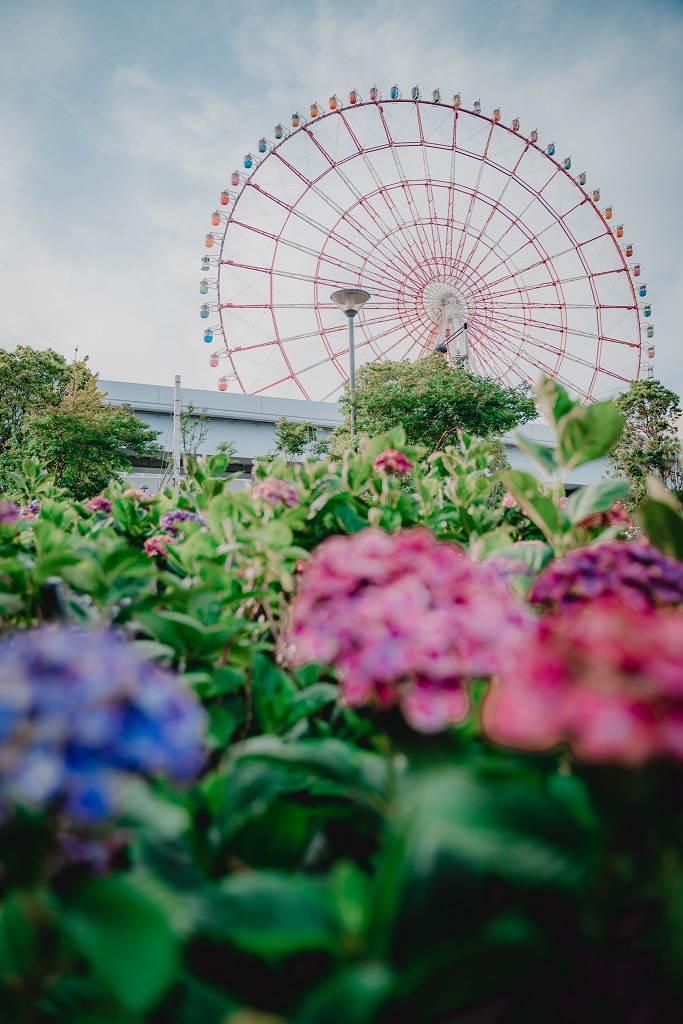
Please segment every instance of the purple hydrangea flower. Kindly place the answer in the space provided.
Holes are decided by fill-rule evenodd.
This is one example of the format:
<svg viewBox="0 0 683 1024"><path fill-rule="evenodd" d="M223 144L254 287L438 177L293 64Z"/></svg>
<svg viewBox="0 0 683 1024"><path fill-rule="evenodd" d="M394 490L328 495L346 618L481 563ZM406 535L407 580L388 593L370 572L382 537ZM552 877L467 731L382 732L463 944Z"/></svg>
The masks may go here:
<svg viewBox="0 0 683 1024"><path fill-rule="evenodd" d="M16 801L38 806L54 805L77 821L97 821L108 817L116 807L116 779L125 772L146 776L160 773L180 782L191 780L203 763L201 740L206 717L196 698L182 687L177 678L154 664L143 660L131 646L111 632L44 628L18 633L0 644L0 799L4 803Z"/></svg>
<svg viewBox="0 0 683 1024"><path fill-rule="evenodd" d="M530 593L530 600L535 603L561 609L605 596L613 596L637 610L645 610L655 607L677 606L683 604L683 563L662 553L646 541L628 541L616 540L599 545L573 549L561 559L555 560L539 575Z"/></svg>
<svg viewBox="0 0 683 1024"><path fill-rule="evenodd" d="M84 507L91 512L103 512L107 514L110 514L112 510L112 501L102 495L97 495L89 500Z"/></svg>
<svg viewBox="0 0 683 1024"><path fill-rule="evenodd" d="M165 513L160 517L159 528L163 531L174 536L181 533L176 524L183 521L194 521L205 527L205 521L201 515L184 509L178 509Z"/></svg>
<svg viewBox="0 0 683 1024"><path fill-rule="evenodd" d="M17 522L21 514L21 508L16 503L0 500L0 524L7 525L12 525Z"/></svg>

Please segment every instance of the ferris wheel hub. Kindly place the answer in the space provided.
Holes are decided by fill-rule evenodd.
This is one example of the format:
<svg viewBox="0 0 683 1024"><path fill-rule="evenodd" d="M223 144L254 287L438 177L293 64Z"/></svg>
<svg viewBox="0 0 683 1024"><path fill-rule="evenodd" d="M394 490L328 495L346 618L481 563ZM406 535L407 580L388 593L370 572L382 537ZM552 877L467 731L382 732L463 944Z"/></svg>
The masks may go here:
<svg viewBox="0 0 683 1024"><path fill-rule="evenodd" d="M434 324L439 327L447 326L450 321L456 321L465 322L468 317L468 308L466 302L453 283L445 279L437 278L427 284L422 293L422 304L425 311Z"/></svg>

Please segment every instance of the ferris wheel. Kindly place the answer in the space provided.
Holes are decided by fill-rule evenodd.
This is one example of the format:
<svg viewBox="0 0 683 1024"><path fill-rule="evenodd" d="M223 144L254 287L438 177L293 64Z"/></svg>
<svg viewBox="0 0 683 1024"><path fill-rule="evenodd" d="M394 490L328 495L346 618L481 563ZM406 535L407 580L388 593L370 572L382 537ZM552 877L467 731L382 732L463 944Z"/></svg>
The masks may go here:
<svg viewBox="0 0 683 1024"><path fill-rule="evenodd" d="M353 89L345 102L330 96L327 110L314 101L305 117L295 112L288 128L279 123L244 159L244 170L234 170L211 219L202 266L204 341L214 345L209 364L223 367L219 390L233 386L244 393L322 400L336 400L349 374L347 324L329 295L341 287L359 287L371 293L355 328L357 361L417 359L434 351L465 355L474 371L514 386L548 374L587 401L611 396L639 376L642 356L654 357L652 311L634 250L611 207L602 205L600 188L588 186L586 172L573 173L571 156L559 158L554 142L541 144L536 130L524 134L518 118L505 125L499 107L486 115L479 100L465 110L458 94L446 103L437 88L426 100L416 85L405 98L395 84L385 99L374 86L366 99Z"/></svg>

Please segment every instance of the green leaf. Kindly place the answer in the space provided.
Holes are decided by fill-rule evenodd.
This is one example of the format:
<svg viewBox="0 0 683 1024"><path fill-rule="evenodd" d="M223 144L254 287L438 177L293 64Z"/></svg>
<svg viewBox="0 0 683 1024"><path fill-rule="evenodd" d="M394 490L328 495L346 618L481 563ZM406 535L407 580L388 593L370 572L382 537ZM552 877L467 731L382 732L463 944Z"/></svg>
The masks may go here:
<svg viewBox="0 0 683 1024"><path fill-rule="evenodd" d="M210 890L200 916L199 929L215 939L229 942L239 948L267 959L278 960L306 950L335 950L339 944L340 928L331 893L321 884L300 876L262 871L232 875Z"/></svg>
<svg viewBox="0 0 683 1024"><path fill-rule="evenodd" d="M541 483L534 475L519 471L510 471L499 474L507 487L514 495L524 511L536 524L549 539L563 531L563 525L558 508L553 499L540 493Z"/></svg>
<svg viewBox="0 0 683 1024"><path fill-rule="evenodd" d="M314 715L327 705L338 701L339 693L337 686L322 682L317 682L294 695L290 701L283 723L283 728L289 728L303 718L308 718Z"/></svg>
<svg viewBox="0 0 683 1024"><path fill-rule="evenodd" d="M538 574L548 563L553 557L554 553L551 546L542 542L523 542L517 546L511 546L495 550L494 555L513 559L523 562L534 574Z"/></svg>
<svg viewBox="0 0 683 1024"><path fill-rule="evenodd" d="M640 506L637 513L638 520L651 543L662 552L683 562L683 516L667 501L662 501L648 498Z"/></svg>
<svg viewBox="0 0 683 1024"><path fill-rule="evenodd" d="M15 891L7 893L0 907L0 976L11 983L20 981L35 971L39 954L37 933L31 921L31 901L26 894Z"/></svg>
<svg viewBox="0 0 683 1024"><path fill-rule="evenodd" d="M557 423L559 454L563 464L577 467L604 455L614 446L623 433L625 419L612 400L584 406L576 405Z"/></svg>
<svg viewBox="0 0 683 1024"><path fill-rule="evenodd" d="M304 1000L301 1006L291 1019L291 1024L346 1024L370 1024L377 1019L377 1011L394 984L394 977L389 967L381 963L368 963L342 969L313 990Z"/></svg>
<svg viewBox="0 0 683 1024"><path fill-rule="evenodd" d="M609 510L616 501L624 500L628 497L630 489L629 482L621 479L607 479L598 481L574 491L569 497L566 509L566 513L572 523L577 524L585 517L592 514Z"/></svg>
<svg viewBox="0 0 683 1024"><path fill-rule="evenodd" d="M543 378L534 389L537 397L538 408L552 426L556 425L560 419L572 410L578 403L573 401L565 389L553 379Z"/></svg>
<svg viewBox="0 0 683 1024"><path fill-rule="evenodd" d="M527 437L520 431L515 431L513 435L518 447L532 458L542 470L552 475L557 469L557 467L554 450L546 446L541 445Z"/></svg>
<svg viewBox="0 0 683 1024"><path fill-rule="evenodd" d="M342 528L346 533L351 534L358 532L368 526L367 521L361 518L349 504L340 502L335 507L335 515Z"/></svg>
<svg viewBox="0 0 683 1024"><path fill-rule="evenodd" d="M273 519L267 523L263 530L263 535L265 540L268 545L274 548L285 548L290 546L293 541L293 533L289 526L278 519Z"/></svg>
<svg viewBox="0 0 683 1024"><path fill-rule="evenodd" d="M148 900L131 882L118 877L88 881L63 904L59 921L66 936L89 964L94 974L105 988L129 1011L140 1013L154 1005L173 978L177 962L177 940L171 930L164 911Z"/></svg>
<svg viewBox="0 0 683 1024"><path fill-rule="evenodd" d="M277 731L286 716L292 699L298 691L295 682L287 673L275 666L271 660L261 653L257 653L254 658L252 695L255 716L262 732L265 733Z"/></svg>

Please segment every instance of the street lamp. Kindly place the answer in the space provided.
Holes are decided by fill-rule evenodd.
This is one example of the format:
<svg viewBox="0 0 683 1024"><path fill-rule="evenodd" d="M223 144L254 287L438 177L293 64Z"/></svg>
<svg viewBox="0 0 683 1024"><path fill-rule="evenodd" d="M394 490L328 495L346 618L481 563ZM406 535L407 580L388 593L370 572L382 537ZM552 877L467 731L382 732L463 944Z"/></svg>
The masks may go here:
<svg viewBox="0 0 683 1024"><path fill-rule="evenodd" d="M352 446L355 440L356 424L355 379L354 320L355 316L370 298L370 294L362 289L339 289L331 295L331 299L348 318L349 332L350 395L351 405L351 434Z"/></svg>

